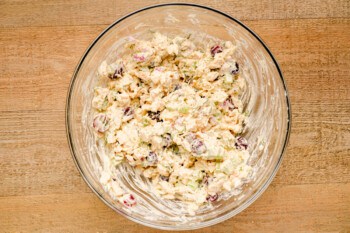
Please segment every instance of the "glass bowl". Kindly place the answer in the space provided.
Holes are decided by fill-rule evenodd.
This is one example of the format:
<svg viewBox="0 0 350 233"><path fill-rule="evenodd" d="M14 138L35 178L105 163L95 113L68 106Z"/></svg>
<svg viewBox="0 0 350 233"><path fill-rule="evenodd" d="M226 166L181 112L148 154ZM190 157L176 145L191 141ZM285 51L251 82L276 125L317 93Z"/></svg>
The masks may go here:
<svg viewBox="0 0 350 233"><path fill-rule="evenodd" d="M134 12L116 21L99 35L86 51L76 69L70 84L66 107L66 127L69 145L76 165L85 181L104 203L117 212L138 223L160 229L177 230L194 229L209 226L223 221L239 213L255 201L270 184L280 165L289 138L291 114L286 86L280 69L274 57L268 48L256 34L241 22L222 12L203 6L179 3L151 6ZM99 181L104 164L103 158L99 152L91 127L92 117L91 101L93 97L93 88L97 81L97 71L100 64L103 60L111 61L115 59L129 36L145 39L149 36L149 31L157 31L169 35L191 33L199 36L204 35L210 35L225 40L235 41L237 47L236 56L241 68L241 73L246 80L247 90L242 96L246 111L250 113L244 134L249 143L249 149L252 156L249 162L253 167L256 174L254 179L243 187L240 193L226 197L219 201L211 208L202 208L193 216L186 214L181 203L175 202L170 203L156 198L152 193L145 178L140 177L127 165L118 166L114 174L122 181L125 188L135 195L138 202L135 208L127 208L112 198L103 188Z"/></svg>

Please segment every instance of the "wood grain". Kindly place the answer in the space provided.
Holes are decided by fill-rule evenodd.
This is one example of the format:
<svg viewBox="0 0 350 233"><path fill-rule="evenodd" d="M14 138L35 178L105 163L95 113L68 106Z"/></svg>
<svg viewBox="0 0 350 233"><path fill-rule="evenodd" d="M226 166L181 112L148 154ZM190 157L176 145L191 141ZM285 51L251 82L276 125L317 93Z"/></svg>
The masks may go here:
<svg viewBox="0 0 350 233"><path fill-rule="evenodd" d="M334 232L346 232L350 227L350 212L348 203L350 202L350 184L326 184L324 185L294 185L270 187L263 196L245 211L235 217L216 226L193 231L206 233L217 232ZM62 194L40 195L8 197L0 198L0 227L8 232L22 231L61 232L128 232L132 233L145 232L159 232L159 231L139 225L117 214L107 207L94 195L77 193L66 195Z"/></svg>
<svg viewBox="0 0 350 233"><path fill-rule="evenodd" d="M104 1L84 0L77 1L61 0L36 0L32 1L20 0L4 0L0 2L1 15L0 24L2 27L25 26L84 25L109 24L128 13L150 5L173 2L168 0L108 0ZM211 7L221 10L239 19L244 20L277 19L316 18L348 18L350 4L348 0L320 0L306 1L302 0L288 1L273 1L269 0L255 1L251 0L247 1L228 0L224 1L218 0L205 0L195 1L185 0L180 2L194 3Z"/></svg>
<svg viewBox="0 0 350 233"><path fill-rule="evenodd" d="M3 0L0 4L0 222L0 232L159 232L130 221L115 213L101 202L90 190L80 176L71 158L66 139L64 121L65 99L71 76L82 54L95 37L112 21L129 12L148 5L165 1L85 1ZM203 0L196 3L214 7L242 20L262 37L279 61L288 85L292 106L292 131L289 145L282 165L274 181L261 198L240 214L230 220L197 232L350 232L350 32L350 6L347 0L279 1L213 1Z"/></svg>

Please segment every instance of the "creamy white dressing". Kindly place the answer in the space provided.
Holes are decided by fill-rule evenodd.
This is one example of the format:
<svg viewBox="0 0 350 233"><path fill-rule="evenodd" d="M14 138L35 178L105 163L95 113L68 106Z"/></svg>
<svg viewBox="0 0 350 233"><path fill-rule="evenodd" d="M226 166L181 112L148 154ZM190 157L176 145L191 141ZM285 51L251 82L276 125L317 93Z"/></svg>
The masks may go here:
<svg viewBox="0 0 350 233"><path fill-rule="evenodd" d="M129 208L137 204L135 197L121 188L118 179L113 178L111 170L123 163L128 163L150 180L155 194L161 198L180 201L187 203L188 213L193 215L198 208L218 200L226 193L238 189L252 177L253 169L248 164L250 155L247 149L247 142L240 135L243 131L247 116L243 111L243 105L240 98L246 87L245 80L240 74L238 65L234 57L235 45L228 41L213 41L208 44L195 43L191 38L179 37L171 38L156 32L151 41L134 40L126 45L127 52L115 62L110 64L102 62L98 70L99 78L109 80L106 87L96 86L92 105L96 112L92 123L98 139L103 141L109 153L104 155L105 167L99 180L109 194Z"/></svg>

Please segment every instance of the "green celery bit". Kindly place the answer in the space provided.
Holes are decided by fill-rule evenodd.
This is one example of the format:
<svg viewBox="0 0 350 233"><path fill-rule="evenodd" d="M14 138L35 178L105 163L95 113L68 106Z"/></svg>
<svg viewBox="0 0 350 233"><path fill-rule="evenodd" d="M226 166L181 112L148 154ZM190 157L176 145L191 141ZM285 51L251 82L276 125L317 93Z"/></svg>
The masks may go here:
<svg viewBox="0 0 350 233"><path fill-rule="evenodd" d="M179 109L179 112L183 114L187 114L189 111L189 107L183 107Z"/></svg>
<svg viewBox="0 0 350 233"><path fill-rule="evenodd" d="M191 189L196 190L198 188L199 184L199 183L195 181L191 181L186 185L189 186Z"/></svg>

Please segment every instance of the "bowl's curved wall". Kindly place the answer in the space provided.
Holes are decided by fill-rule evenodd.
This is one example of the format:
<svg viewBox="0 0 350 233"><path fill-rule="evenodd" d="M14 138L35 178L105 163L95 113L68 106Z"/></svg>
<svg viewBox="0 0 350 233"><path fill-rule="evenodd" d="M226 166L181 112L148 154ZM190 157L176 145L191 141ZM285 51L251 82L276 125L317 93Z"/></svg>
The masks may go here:
<svg viewBox="0 0 350 233"><path fill-rule="evenodd" d="M256 35L240 22L218 11L204 7L184 4L166 4L147 8L131 14L117 21L102 33L94 42L87 51L79 64L73 77L68 95L66 114L68 139L74 159L85 180L103 201L116 211L137 222L153 227L165 229L192 229L215 224L237 214L254 201L266 188L271 181L278 168L288 139L290 123L290 112L288 96L281 72L271 53L263 43ZM200 40L205 41L211 36L221 39L234 41L237 45L237 57L248 87L246 92L242 97L247 110L250 114L245 133L252 156L250 163L254 165L256 175L254 180L244 187L241 193L221 201L212 209L207 208L200 210L196 216L185 216L183 206L179 203L169 202L157 200L150 192L146 181L134 173L130 166L119 166L115 173L123 183L124 187L130 189L137 197L139 204L133 209L126 208L115 201L104 191L99 181L99 177L105 162L100 156L103 151L95 142L90 125L92 121L91 101L93 97L93 88L96 84L98 67L103 60L112 61L123 51L122 46L131 36L144 39L150 36L150 31L158 31L165 34L172 35L190 33Z"/></svg>

